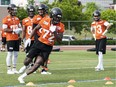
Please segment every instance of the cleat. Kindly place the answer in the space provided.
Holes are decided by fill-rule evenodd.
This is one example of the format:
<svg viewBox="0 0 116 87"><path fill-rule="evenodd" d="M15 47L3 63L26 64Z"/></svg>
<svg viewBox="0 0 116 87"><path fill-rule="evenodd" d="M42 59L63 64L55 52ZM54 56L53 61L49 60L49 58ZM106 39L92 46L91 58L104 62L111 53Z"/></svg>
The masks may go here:
<svg viewBox="0 0 116 87"><path fill-rule="evenodd" d="M41 74L53 74L51 73L46 71L42 71L44 72L41 72Z"/></svg>
<svg viewBox="0 0 116 87"><path fill-rule="evenodd" d="M36 73L36 71L32 72L35 73Z"/></svg>
<svg viewBox="0 0 116 87"><path fill-rule="evenodd" d="M95 67L95 71L104 71L104 68L99 68Z"/></svg>
<svg viewBox="0 0 116 87"><path fill-rule="evenodd" d="M23 79L24 78L19 77L18 80L20 83L25 83Z"/></svg>
<svg viewBox="0 0 116 87"><path fill-rule="evenodd" d="M12 70L8 70L7 73L8 74L15 74Z"/></svg>
<svg viewBox="0 0 116 87"><path fill-rule="evenodd" d="M19 74L19 72L15 69L11 70L15 73L13 74Z"/></svg>

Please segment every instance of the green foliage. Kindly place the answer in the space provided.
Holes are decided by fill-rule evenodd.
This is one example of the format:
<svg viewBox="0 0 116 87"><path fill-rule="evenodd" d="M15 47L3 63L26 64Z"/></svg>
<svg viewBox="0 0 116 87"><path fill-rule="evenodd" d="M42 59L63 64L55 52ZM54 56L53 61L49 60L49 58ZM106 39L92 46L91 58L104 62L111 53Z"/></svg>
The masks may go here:
<svg viewBox="0 0 116 87"><path fill-rule="evenodd" d="M27 0L29 6L30 4L33 5L34 5L35 1L33 0Z"/></svg>
<svg viewBox="0 0 116 87"><path fill-rule="evenodd" d="M27 11L23 8L22 7L18 7L18 9L17 18L18 16L20 20L21 20L27 17L28 15L27 16Z"/></svg>
<svg viewBox="0 0 116 87"><path fill-rule="evenodd" d="M86 11L84 12L88 19L89 20L91 20L93 12L98 9L98 8L94 2L90 2L92 3L87 3L86 7Z"/></svg>
<svg viewBox="0 0 116 87"><path fill-rule="evenodd" d="M116 34L116 11L112 9L107 9L101 12L102 15L101 16L102 19L107 20L111 23L113 23L113 24L110 30L108 31L113 33Z"/></svg>
<svg viewBox="0 0 116 87"><path fill-rule="evenodd" d="M86 16L85 18L83 11L82 13L82 8L83 10L84 6L78 6L77 4L77 0L72 0L74 1L70 0L64 0L61 2L54 2L51 6L51 8L56 7L57 7L61 8L63 13L63 17L62 21L64 22L65 26L65 29L68 29L68 23L66 22L63 21L78 21L86 20ZM72 22L70 26L70 29L74 28L76 33L80 33L82 29L82 25L84 25L82 23Z"/></svg>

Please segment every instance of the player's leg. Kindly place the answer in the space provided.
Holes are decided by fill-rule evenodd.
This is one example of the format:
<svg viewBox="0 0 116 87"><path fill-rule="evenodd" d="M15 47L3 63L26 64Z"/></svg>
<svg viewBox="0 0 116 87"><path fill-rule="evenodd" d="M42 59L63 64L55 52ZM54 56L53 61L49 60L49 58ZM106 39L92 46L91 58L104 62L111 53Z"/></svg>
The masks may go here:
<svg viewBox="0 0 116 87"><path fill-rule="evenodd" d="M100 70L104 70L103 63L103 54L107 53L106 52L106 38L105 38L101 39L101 40L99 48L99 60L100 66Z"/></svg>
<svg viewBox="0 0 116 87"><path fill-rule="evenodd" d="M39 66L43 63L43 60L41 56L38 56L34 64L31 68L27 70L28 71L22 74L22 75L18 77L18 81L21 83L25 83L24 80L25 77L30 74L37 70ZM31 58L26 58L29 60ZM26 65L26 64L25 63L25 65Z"/></svg>
<svg viewBox="0 0 116 87"><path fill-rule="evenodd" d="M35 47L37 46L33 46L31 50L30 48L30 50L24 61L24 65L26 69L31 62L32 62L33 58L34 58L39 54L39 50L36 48ZM26 72L24 73L20 76L18 77L18 81L21 83L25 83L23 79L24 79L25 76L26 78L27 74Z"/></svg>
<svg viewBox="0 0 116 87"><path fill-rule="evenodd" d="M48 60L46 60L44 64L45 65L42 65L41 75L42 74L53 74L50 72L48 72Z"/></svg>
<svg viewBox="0 0 116 87"><path fill-rule="evenodd" d="M12 71L16 74L18 74L19 73L16 68L17 66L17 62L19 49L19 40L15 40L14 42L13 40L13 45L14 43L13 47L13 51L12 64L13 66Z"/></svg>
<svg viewBox="0 0 116 87"><path fill-rule="evenodd" d="M6 60L7 70L7 74L14 74L14 72L12 72L11 62L13 54L13 49L12 42L11 41L7 41L7 52L8 50Z"/></svg>
<svg viewBox="0 0 116 87"><path fill-rule="evenodd" d="M95 71L99 71L100 65L99 61L100 63L99 53L99 48L100 40L96 40L96 53L98 56L98 63L96 67L95 66Z"/></svg>
<svg viewBox="0 0 116 87"><path fill-rule="evenodd" d="M32 65L30 64L33 64L32 60L28 66L25 66L25 65L20 68L19 72L20 74L24 72L26 72L24 71ZM31 41L31 45L26 47L25 50L26 54L28 54L29 50L30 50L32 45L33 45L34 41ZM25 61L27 60L26 58Z"/></svg>
<svg viewBox="0 0 116 87"><path fill-rule="evenodd" d="M14 51L13 54L12 62L13 66L13 67L12 71L17 74L19 73L16 68L17 64L18 55L18 51Z"/></svg>
<svg viewBox="0 0 116 87"><path fill-rule="evenodd" d="M97 45L98 49L97 47L98 59L98 64L96 68L96 71L104 70L103 63L103 54L105 53L106 49L106 38L99 40L98 43L98 47Z"/></svg>

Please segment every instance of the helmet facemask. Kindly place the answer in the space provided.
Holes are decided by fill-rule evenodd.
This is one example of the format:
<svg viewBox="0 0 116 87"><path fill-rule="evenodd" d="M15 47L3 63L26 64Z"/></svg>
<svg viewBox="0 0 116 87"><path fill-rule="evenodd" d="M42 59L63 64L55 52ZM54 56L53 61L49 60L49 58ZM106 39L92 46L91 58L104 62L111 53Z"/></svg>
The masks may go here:
<svg viewBox="0 0 116 87"><path fill-rule="evenodd" d="M10 8L9 11L8 11L11 16L16 16L17 12L17 8L16 7L14 8Z"/></svg>
<svg viewBox="0 0 116 87"><path fill-rule="evenodd" d="M94 16L94 18L92 18L96 21L99 21L100 20L100 16Z"/></svg>
<svg viewBox="0 0 116 87"><path fill-rule="evenodd" d="M35 14L35 10L33 9L29 9L28 13L29 17L33 18Z"/></svg>
<svg viewBox="0 0 116 87"><path fill-rule="evenodd" d="M62 15L54 15L52 18L52 22L53 24L57 24L61 21L62 17Z"/></svg>
<svg viewBox="0 0 116 87"><path fill-rule="evenodd" d="M45 14L45 10L43 9L38 9L38 13L40 16L44 16Z"/></svg>
<svg viewBox="0 0 116 87"><path fill-rule="evenodd" d="M95 21L99 21L100 20L100 16L102 14L97 10L96 11L95 10L93 14L93 18Z"/></svg>
<svg viewBox="0 0 116 87"><path fill-rule="evenodd" d="M38 14L43 17L46 13L46 5L44 4L40 4L37 9L38 10Z"/></svg>

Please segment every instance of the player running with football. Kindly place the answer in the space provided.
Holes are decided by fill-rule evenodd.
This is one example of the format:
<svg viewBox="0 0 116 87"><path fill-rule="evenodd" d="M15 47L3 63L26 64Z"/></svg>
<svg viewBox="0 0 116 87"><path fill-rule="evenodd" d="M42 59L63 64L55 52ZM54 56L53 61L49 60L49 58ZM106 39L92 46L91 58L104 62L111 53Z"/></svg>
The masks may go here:
<svg viewBox="0 0 116 87"><path fill-rule="evenodd" d="M26 39L23 39L25 41L25 40L28 39L31 33L33 28L36 27L43 18L49 17L47 13L48 12L48 8L46 8L47 6L45 4L41 4L37 7L38 14L34 16L33 16L33 18L32 18L32 25L31 25L31 28L32 28L31 30L31 32L29 32L30 33ZM35 42L38 41L38 38L41 35L41 29L34 34L34 38L33 38L33 41L35 41ZM21 69L19 70L19 73L23 73L29 66L27 67L27 66L23 66L23 67L21 67ZM42 70L41 74L52 74L50 72L47 72L45 69ZM29 49L31 49L29 48L32 45L33 42L32 42L31 45L29 44L29 45L25 45L26 48L29 48L28 51L26 53L28 53ZM47 67L47 63L45 62L45 65L46 65L45 68ZM25 36L22 36L25 37ZM36 58L35 58L36 61ZM33 64L32 65L30 64L32 66ZM33 7L33 8L35 8ZM29 8L28 8L29 9ZM27 19L27 18L26 18ZM25 33L25 32L24 33ZM23 34L24 35L24 34ZM30 46L29 45L30 45Z"/></svg>
<svg viewBox="0 0 116 87"><path fill-rule="evenodd" d="M98 56L98 64L95 68L95 71L99 71L104 70L103 63L103 54L106 54L106 43L107 41L106 34L109 29L111 25L110 23L109 23L105 20L100 19L101 13L97 10L93 12L93 18L94 20L91 25L91 31L96 42L96 53Z"/></svg>
<svg viewBox="0 0 116 87"><path fill-rule="evenodd" d="M38 25L34 28L31 34L30 39L29 37L27 41L26 39L26 44L30 44L31 42L31 38L33 37L34 33L38 31L40 29L42 29L42 33L38 39L38 41L37 41L33 44L32 49L31 48L28 55L27 55L25 60L24 63L25 66L28 66L29 64L33 59L33 58L37 57L35 62L33 66L28 70L20 76L18 77L18 81L21 83L25 83L24 80L24 78L32 73L38 69L38 66L39 68L41 64L42 65L48 58L50 53L51 53L54 43L55 40L59 42L63 41L62 40L64 29L64 24L60 22L62 18L62 12L60 8L55 7L55 8L52 9L50 13L50 18L46 18L40 21Z"/></svg>

